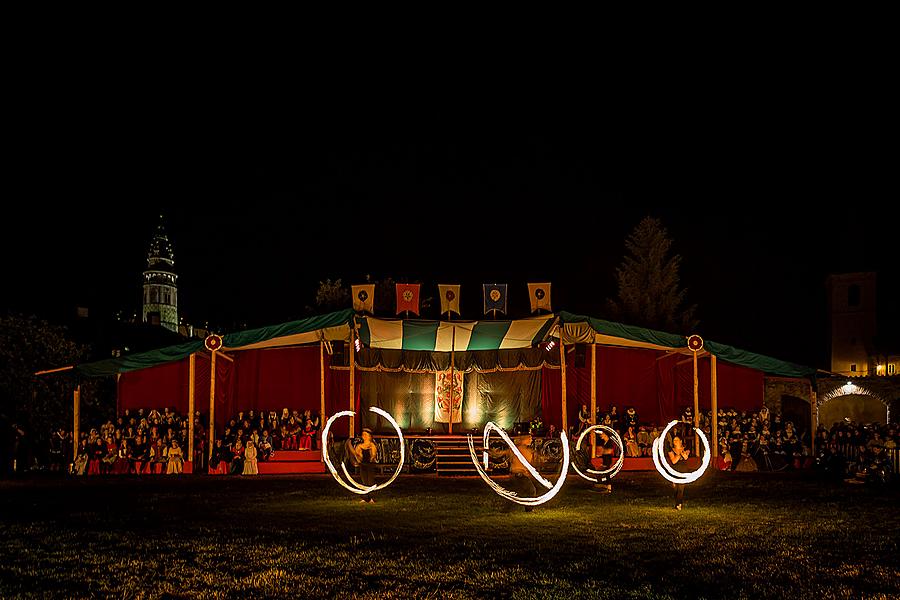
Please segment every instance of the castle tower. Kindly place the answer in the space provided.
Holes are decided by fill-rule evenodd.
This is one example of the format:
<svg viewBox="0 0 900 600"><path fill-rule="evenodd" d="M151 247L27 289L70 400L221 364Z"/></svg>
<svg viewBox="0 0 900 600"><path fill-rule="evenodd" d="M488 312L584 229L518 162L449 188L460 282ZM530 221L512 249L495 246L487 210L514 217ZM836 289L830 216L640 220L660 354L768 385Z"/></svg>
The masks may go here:
<svg viewBox="0 0 900 600"><path fill-rule="evenodd" d="M876 274L869 272L829 275L827 282L829 304L831 356L831 371L849 376L862 376L875 375L874 369L870 372L870 357L874 355L873 340L876 334Z"/></svg>
<svg viewBox="0 0 900 600"><path fill-rule="evenodd" d="M147 268L143 274L143 298L142 321L146 323L162 326L174 332L178 332L177 286L176 282L177 278L174 268L174 256L171 243L168 239L163 226L163 218L161 214L159 224L151 241L147 257Z"/></svg>

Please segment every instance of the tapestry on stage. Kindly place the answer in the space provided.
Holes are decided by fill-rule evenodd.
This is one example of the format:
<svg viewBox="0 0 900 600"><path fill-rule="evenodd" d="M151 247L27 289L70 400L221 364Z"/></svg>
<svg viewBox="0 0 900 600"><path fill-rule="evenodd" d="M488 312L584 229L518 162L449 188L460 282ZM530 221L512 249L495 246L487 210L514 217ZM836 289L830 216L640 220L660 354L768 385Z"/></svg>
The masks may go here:
<svg viewBox="0 0 900 600"><path fill-rule="evenodd" d="M451 376L451 370L435 372L435 414L434 421L444 423L459 423L462 419L463 379L463 372L454 369ZM451 398L452 400L452 415L451 412Z"/></svg>

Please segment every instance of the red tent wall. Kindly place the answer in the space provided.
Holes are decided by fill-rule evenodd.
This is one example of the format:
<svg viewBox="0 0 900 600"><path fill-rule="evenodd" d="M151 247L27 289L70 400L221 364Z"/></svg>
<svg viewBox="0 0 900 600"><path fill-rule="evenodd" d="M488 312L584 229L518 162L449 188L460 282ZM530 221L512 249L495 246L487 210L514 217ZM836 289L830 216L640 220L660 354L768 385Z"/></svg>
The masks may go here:
<svg viewBox="0 0 900 600"><path fill-rule="evenodd" d="M717 403L719 408L732 408L739 411L756 411L763 405L764 393L764 372L717 360ZM691 357L681 357L679 361L684 361L676 367L676 410L679 414L684 407L693 405L693 367ZM710 357L703 357L698 362L698 378L699 384L698 397L701 410L710 410L711 404Z"/></svg>
<svg viewBox="0 0 900 600"><path fill-rule="evenodd" d="M329 368L330 357L326 355L326 412L329 416L341 411L349 410L349 368L333 369ZM349 418L341 418L336 421L332 427L331 432L336 436L347 436L349 429ZM354 409L359 415L360 403L360 385L355 380L355 405ZM360 420L356 418L356 434L360 432ZM357 381L360 373L358 370L355 376Z"/></svg>
<svg viewBox="0 0 900 600"><path fill-rule="evenodd" d="M654 350L636 349L597 346L597 366L598 406L603 413L608 412L613 405L617 406L619 415L623 415L627 407L634 406L642 423L660 422L664 415L661 410L658 391L658 370L660 366L657 360L663 353Z"/></svg>
<svg viewBox="0 0 900 600"><path fill-rule="evenodd" d="M321 410L320 393L320 367L319 346L244 351L235 353L234 374L234 411L276 411L280 414L283 408L302 411L309 409L317 413Z"/></svg>
<svg viewBox="0 0 900 600"><path fill-rule="evenodd" d="M561 374L561 370L543 367L541 373L542 405L542 418L545 428L548 428L550 424L554 424L561 432L562 421L561 416L561 388L560 384Z"/></svg>
<svg viewBox="0 0 900 600"><path fill-rule="evenodd" d="M166 407L171 408L182 415L186 415L188 406L189 366L188 359L121 374L118 380L117 408L120 415L126 408L133 412L140 408L161 410Z"/></svg>
<svg viewBox="0 0 900 600"><path fill-rule="evenodd" d="M182 415L186 415L188 410L189 358L182 360L122 374L118 381L117 407L120 414L126 409L135 410L140 408L161 410L165 407L171 408ZM217 363L216 411L216 422L221 427L227 419L226 413L232 403L231 382L232 367L230 362L220 359ZM210 361L208 356L198 354L195 359L195 411L199 411L202 415L208 415L209 407Z"/></svg>

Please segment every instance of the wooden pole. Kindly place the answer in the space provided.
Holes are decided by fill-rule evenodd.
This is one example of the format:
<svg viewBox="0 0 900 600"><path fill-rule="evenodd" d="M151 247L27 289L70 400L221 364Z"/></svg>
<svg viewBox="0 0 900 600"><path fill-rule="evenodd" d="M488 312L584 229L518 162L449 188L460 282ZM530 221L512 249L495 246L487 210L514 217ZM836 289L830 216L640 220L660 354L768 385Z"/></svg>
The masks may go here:
<svg viewBox="0 0 900 600"><path fill-rule="evenodd" d="M567 406L566 378L565 349L563 342L562 329L560 329L560 336L559 340L560 344L561 392L562 427L562 431L568 436Z"/></svg>
<svg viewBox="0 0 900 600"><path fill-rule="evenodd" d="M212 454L214 450L215 434L215 395L216 373L216 365L217 351L213 350L211 354L210 367L210 384L209 407L209 442L208 459L212 460Z"/></svg>
<svg viewBox="0 0 900 600"><path fill-rule="evenodd" d="M325 377L324 354L324 340L320 340L320 415L319 419L320 427L320 432L326 420L325 407ZM321 440L321 444L320 446L324 452L326 440ZM324 453L322 459L324 462Z"/></svg>
<svg viewBox="0 0 900 600"><path fill-rule="evenodd" d="M698 366L698 353L693 351L693 393L694 405L693 409L694 413L694 427L699 427L699 389ZM695 434L694 452L694 456L698 456L700 443L699 436Z"/></svg>
<svg viewBox="0 0 900 600"><path fill-rule="evenodd" d="M718 434L717 403L717 356L710 354L711 386L711 406L712 416L711 431L712 457L718 457Z"/></svg>
<svg viewBox="0 0 900 600"><path fill-rule="evenodd" d="M592 343L591 346L591 412L590 421L591 425L596 424L597 398L596 391L596 344ZM591 436L592 458L596 458L596 437L592 432Z"/></svg>
<svg viewBox="0 0 900 600"><path fill-rule="evenodd" d="M196 358L195 353L191 353L189 357L189 376L188 411L189 420L188 427L188 460L192 461L193 466L194 450L194 436L195 432L194 425L195 401L195 362Z"/></svg>
<svg viewBox="0 0 900 600"><path fill-rule="evenodd" d="M73 392L73 443L74 447L73 456L73 461L77 455L79 447L80 426L80 384L77 384Z"/></svg>
<svg viewBox="0 0 900 600"><path fill-rule="evenodd" d="M354 394L355 390L355 332L351 328L350 362L349 369L349 403L351 412L355 412L355 398ZM355 434L355 415L351 415L349 419L349 435L351 439Z"/></svg>
<svg viewBox="0 0 900 600"><path fill-rule="evenodd" d="M450 391L449 419L449 426L448 433L452 434L453 401L454 397L455 382L454 378L455 348L455 326L452 330L451 347Z"/></svg>
<svg viewBox="0 0 900 600"><path fill-rule="evenodd" d="M815 457L815 438L818 426L817 398L817 394L811 382L809 383L810 389L810 399L811 421L810 448L810 455Z"/></svg>

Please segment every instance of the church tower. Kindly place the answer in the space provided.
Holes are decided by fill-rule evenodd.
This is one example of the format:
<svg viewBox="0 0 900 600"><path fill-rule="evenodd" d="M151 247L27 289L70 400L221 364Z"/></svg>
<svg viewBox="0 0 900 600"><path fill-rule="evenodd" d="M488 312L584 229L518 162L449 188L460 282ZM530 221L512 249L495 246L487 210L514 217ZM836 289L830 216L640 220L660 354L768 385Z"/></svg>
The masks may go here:
<svg viewBox="0 0 900 600"><path fill-rule="evenodd" d="M161 214L159 224L151 241L147 257L147 268L143 274L143 299L142 318L143 322L162 326L174 332L178 332L177 286L176 282L177 278L174 268L174 256L171 243L168 239L163 226L163 218Z"/></svg>
<svg viewBox="0 0 900 600"><path fill-rule="evenodd" d="M870 357L876 353L873 342L876 332L876 274L871 272L830 275L827 280L830 318L831 360L831 371L849 376L866 376L875 374L874 370L870 369Z"/></svg>

